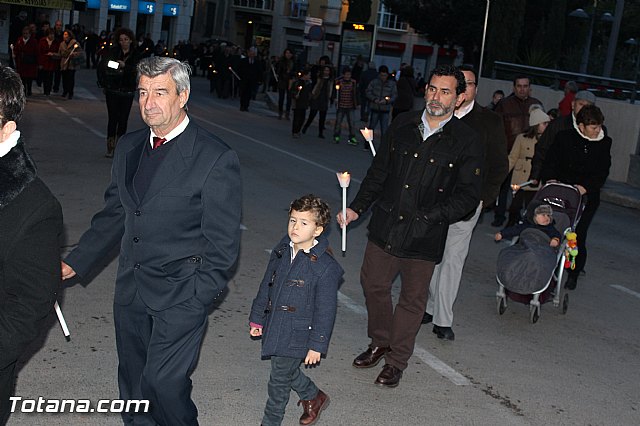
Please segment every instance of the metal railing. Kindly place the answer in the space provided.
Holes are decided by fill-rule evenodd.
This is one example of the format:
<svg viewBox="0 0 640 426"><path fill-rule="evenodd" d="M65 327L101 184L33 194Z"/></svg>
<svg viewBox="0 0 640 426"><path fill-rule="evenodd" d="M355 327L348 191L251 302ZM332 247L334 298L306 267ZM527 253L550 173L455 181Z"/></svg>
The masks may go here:
<svg viewBox="0 0 640 426"><path fill-rule="evenodd" d="M600 97L622 100L628 100L633 104L638 97L638 81L624 80L593 75L530 66L518 64L495 61L492 73L492 78L497 79L512 79L518 75L525 75L531 78L534 83L560 89L562 87L561 83L571 80L575 81L582 90L588 90Z"/></svg>

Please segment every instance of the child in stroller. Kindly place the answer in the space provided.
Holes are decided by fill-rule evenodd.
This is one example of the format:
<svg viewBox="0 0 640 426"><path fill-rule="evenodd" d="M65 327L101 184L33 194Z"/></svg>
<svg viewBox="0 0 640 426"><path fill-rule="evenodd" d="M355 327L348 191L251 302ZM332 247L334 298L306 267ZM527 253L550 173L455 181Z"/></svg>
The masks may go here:
<svg viewBox="0 0 640 426"><path fill-rule="evenodd" d="M500 241L503 239L511 239L520 235L523 230L532 228L537 229L545 233L550 239L549 245L554 248L558 246L562 237L561 233L555 226L556 223L553 218L553 210L551 206L538 200L534 200L528 205L526 218L518 224L505 228L501 231L495 234L495 241Z"/></svg>
<svg viewBox="0 0 640 426"><path fill-rule="evenodd" d="M519 232L518 243L502 249L498 257L496 278L499 285L497 296L497 311L501 316L506 310L508 298L521 303L529 304L531 322L536 323L539 317L541 304L553 300L555 307L559 306L562 299L562 314L566 313L568 306L568 296L561 287L567 256L567 232L574 232L584 207L582 197L578 189L571 185L554 182L546 185L538 191L527 209L528 224L517 225L512 229L506 228L495 236L496 240L512 238ZM537 207L543 207L538 212L551 212L554 220L548 225L544 226L544 218L540 218L538 224L534 223L535 211ZM560 235L560 244L556 247L551 247L550 239ZM550 230L550 225L556 229Z"/></svg>

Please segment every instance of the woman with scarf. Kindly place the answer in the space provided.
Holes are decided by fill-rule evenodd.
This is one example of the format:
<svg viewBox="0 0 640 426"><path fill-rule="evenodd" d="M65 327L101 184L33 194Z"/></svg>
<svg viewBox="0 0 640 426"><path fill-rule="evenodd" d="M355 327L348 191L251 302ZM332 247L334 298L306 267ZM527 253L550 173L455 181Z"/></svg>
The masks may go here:
<svg viewBox="0 0 640 426"><path fill-rule="evenodd" d="M575 290L580 272L584 269L587 257L587 249L586 245L588 230L600 203L600 191L608 176L611 164L611 150L612 142L611 138L605 135L602 129L604 117L600 109L594 105L586 105L578 112L573 128L559 132L549 150L544 163L542 173L542 180L547 182L552 181L557 181L575 186L586 199L586 207L577 226L576 231L578 238L578 254L576 258L575 269L570 270L564 287Z"/></svg>

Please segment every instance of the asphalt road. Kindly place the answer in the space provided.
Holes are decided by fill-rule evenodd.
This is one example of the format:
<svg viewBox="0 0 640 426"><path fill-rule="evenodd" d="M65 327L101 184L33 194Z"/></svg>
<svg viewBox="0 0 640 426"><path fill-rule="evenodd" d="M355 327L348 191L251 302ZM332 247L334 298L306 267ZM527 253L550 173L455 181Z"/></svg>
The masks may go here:
<svg viewBox="0 0 640 426"><path fill-rule="evenodd" d="M366 314L359 278L368 218L349 228L347 256L338 258L346 272L329 356L308 373L333 400L318 424L338 425L640 425L640 282L636 275L640 269L637 253L640 239L640 211L604 203L592 224L587 272L571 295L566 316L550 304L543 305L539 323L530 325L527 306L511 302L504 316L496 315L496 257L503 245L493 243L489 217L475 230L455 311L456 342L440 342L426 325L420 330L414 355L398 389L381 389L372 384L380 368L361 371L351 367L352 359L367 347ZM248 338L248 312L268 259L268 251L285 233L289 201L311 191L327 200L334 209L340 208L341 192L334 172L348 170L353 175L348 197L353 197L372 157L362 149L317 138L315 124L302 139L291 139L290 121L282 121L262 103L253 103L249 112L239 112L239 100L220 100L209 95L206 79L194 77L189 112L192 118L225 140L238 152L242 166L244 189L243 233L239 266L223 302L210 315L209 329L193 379L193 396L198 406L202 425L259 425L266 397L269 362L259 360L259 343ZM43 178L64 206L66 236L63 253L72 249L102 203L102 196L109 179L111 161L105 158L106 108L92 71L80 70L74 99L69 101L57 96L46 98L35 88L20 127ZM65 287L59 298L73 336L66 342L53 315L46 335L35 345L19 374L16 394L26 399L117 399L116 360L112 306L116 266L115 253L91 279ZM118 414L78 413L15 413L9 425L119 425ZM293 393L284 424L295 425L301 412ZM328 234L335 251L339 253L341 232L335 223ZM143 127L135 103L129 129Z"/></svg>

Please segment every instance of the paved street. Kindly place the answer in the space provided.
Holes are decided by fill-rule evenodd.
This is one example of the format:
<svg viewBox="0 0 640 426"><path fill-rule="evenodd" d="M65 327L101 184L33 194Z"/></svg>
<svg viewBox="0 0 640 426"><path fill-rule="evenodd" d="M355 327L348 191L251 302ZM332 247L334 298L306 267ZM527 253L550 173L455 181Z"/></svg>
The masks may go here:
<svg viewBox="0 0 640 426"><path fill-rule="evenodd" d="M566 316L550 303L543 306L540 321L530 325L528 307L511 301L505 315L496 314L496 257L503 245L494 243L490 216L475 231L455 311L455 343L438 340L427 325L420 330L414 355L398 389L381 389L372 384L381 368L361 371L350 366L353 358L367 347L366 312L358 275L366 240L367 217L349 228L347 256L337 256L345 271L336 323L328 357L308 374L333 399L318 425L639 425L640 421L640 289L638 250L640 238L640 211L603 203L591 227L587 272L571 295ZM239 112L239 100L220 100L209 95L207 79L194 77L188 114L234 148L241 159L244 189L243 231L240 262L225 298L210 316L209 328L193 380L193 392L202 425L259 425L266 398L269 362L260 360L260 343L248 337L248 313L268 259L268 250L285 234L288 204L309 191L327 200L335 211L341 206L341 192L334 172L349 170L353 178L348 197L353 198L372 158L362 148L330 143L330 130L319 140L315 123L301 139L291 139L290 122L281 120L261 102L253 102L249 112ZM66 231L63 253L72 249L102 203L102 194L109 180L111 161L105 158L106 108L93 71L80 70L75 95L71 102L56 95L46 99L36 87L20 128L42 176L63 205ZM112 307L117 252L94 277L64 288L59 299L72 333L67 343L53 315L46 336L33 347L33 354L19 373L16 394L24 398L105 399L118 397ZM120 425L118 414L53 414L15 413L8 425ZM295 425L302 411L293 392L284 425ZM334 222L328 235L335 252L340 253L340 230ZM129 125L131 130L143 127L135 102Z"/></svg>

